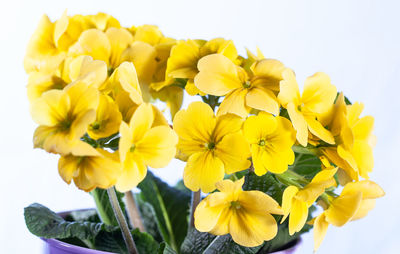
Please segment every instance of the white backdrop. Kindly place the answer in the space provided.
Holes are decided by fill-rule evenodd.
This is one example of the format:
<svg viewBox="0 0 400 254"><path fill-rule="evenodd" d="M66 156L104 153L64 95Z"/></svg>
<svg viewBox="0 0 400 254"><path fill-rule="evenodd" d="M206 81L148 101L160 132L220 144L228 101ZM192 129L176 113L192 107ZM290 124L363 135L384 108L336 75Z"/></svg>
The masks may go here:
<svg viewBox="0 0 400 254"><path fill-rule="evenodd" d="M377 202L377 206L367 218L349 224L342 228L330 227L326 238L318 253L399 253L400 206L399 201L400 190L398 182L400 175L398 163L400 140L399 100L400 87L400 18L398 1L345 0L341 1L308 0L278 1L221 1L213 0L189 1L163 0L157 1L73 0L63 1L19 0L7 1L1 0L0 19L0 80L1 84L0 101L0 189L0 253L41 253L43 243L27 231L23 218L23 207L35 202L41 203L56 211L92 207L93 203L89 195L65 184L57 174L57 156L47 154L43 151L33 149L31 140L35 125L30 118L25 88L27 80L22 63L27 42L37 25L42 14L47 13L52 20L59 18L66 8L70 14L93 14L100 11L112 14L124 25L157 24L165 34L175 38L205 38L222 37L233 39L242 54L245 46L253 50L259 46L267 57L276 58L295 70L300 82L317 71L323 71L329 74L334 84L354 101L365 102L365 113L375 116L376 123L375 132L378 142L375 152L375 170L370 176L386 190L386 196ZM158 170L157 174L170 183L174 183L181 177L183 164L174 161L168 168ZM312 253L312 234L306 234L299 253Z"/></svg>

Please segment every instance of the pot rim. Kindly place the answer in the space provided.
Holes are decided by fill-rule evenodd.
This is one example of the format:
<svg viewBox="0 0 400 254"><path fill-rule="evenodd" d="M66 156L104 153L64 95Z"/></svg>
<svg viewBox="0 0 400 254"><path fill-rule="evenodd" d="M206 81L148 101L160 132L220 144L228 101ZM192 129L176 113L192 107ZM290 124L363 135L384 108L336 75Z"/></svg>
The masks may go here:
<svg viewBox="0 0 400 254"><path fill-rule="evenodd" d="M47 243L49 245L56 248L63 250L69 251L73 253L80 254L116 254L116 253L97 250L70 244L54 238L46 238L40 237L40 239ZM270 253L271 254L284 254L289 252L287 251L295 251L302 242L302 240L300 236L299 238L294 241L293 245L292 245L288 248ZM80 209L58 212L57 214L62 217L64 218L72 212L75 211L85 211L94 209L96 208L87 208L85 209Z"/></svg>
<svg viewBox="0 0 400 254"><path fill-rule="evenodd" d="M67 243L57 239L51 238L52 239L41 238L42 240L52 247L73 253L82 254L114 254L116 253L102 251L83 247Z"/></svg>

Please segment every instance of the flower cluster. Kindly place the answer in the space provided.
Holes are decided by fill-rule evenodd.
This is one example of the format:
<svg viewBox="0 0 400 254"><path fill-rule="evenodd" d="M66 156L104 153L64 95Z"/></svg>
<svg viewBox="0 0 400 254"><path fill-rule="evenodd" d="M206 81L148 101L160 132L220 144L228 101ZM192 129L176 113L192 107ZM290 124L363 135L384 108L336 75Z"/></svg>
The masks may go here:
<svg viewBox="0 0 400 254"><path fill-rule="evenodd" d="M364 104L351 102L332 84L328 74L318 72L307 78L301 94L294 72L278 60L265 58L261 52L255 55L247 51L247 57L239 56L233 41L220 38L208 40L177 40L164 36L156 26L122 27L116 19L106 14L69 16L65 13L58 21L52 23L47 16L43 17L29 44L24 64L29 77L28 92L32 117L39 126L34 133L34 146L60 155L58 169L61 177L68 183L73 180L77 187L86 191L114 186L120 191L127 191L137 186L146 177L147 167L163 168L175 157L186 162L183 177L184 185L193 192L211 193L199 203L194 215L196 230L217 235L230 234L236 243L249 247L257 246L274 238L278 231L278 224L287 220L290 235L300 232L307 223L314 225L315 249L320 245L329 225L342 226L350 221L364 217L374 207L375 199L384 196L383 190L368 178L373 166L372 150L375 144L375 137L372 133L374 120L371 116L361 116ZM283 186L281 200L267 192L242 187L249 175L261 178L270 176ZM171 114L172 127L161 111L151 103L157 100L164 101ZM181 110L184 93L202 98ZM318 169L313 166L305 173L296 167L305 159L316 162ZM312 220L309 209L316 205L322 207L323 212ZM343 185L340 195L334 191Z"/></svg>

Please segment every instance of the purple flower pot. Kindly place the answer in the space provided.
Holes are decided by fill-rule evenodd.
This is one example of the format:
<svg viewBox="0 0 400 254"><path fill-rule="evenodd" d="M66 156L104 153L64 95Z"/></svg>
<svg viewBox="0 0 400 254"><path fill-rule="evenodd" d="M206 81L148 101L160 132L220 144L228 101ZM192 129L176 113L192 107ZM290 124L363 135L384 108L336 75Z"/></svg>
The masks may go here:
<svg viewBox="0 0 400 254"><path fill-rule="evenodd" d="M63 242L59 240L55 239L49 239L41 238L45 243L45 247L44 254L113 254L110 252L100 251L78 246ZM295 253L296 249L301 245L301 238L287 248L283 250L277 251L269 254L291 254ZM72 212L71 211L58 213L61 217L65 218L65 217ZM145 253L148 254L153 254L151 253Z"/></svg>

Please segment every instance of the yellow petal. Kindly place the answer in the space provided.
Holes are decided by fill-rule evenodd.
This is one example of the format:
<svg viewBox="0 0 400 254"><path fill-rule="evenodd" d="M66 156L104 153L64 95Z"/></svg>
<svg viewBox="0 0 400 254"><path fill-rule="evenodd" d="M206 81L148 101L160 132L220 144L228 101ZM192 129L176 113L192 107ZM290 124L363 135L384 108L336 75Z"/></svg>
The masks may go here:
<svg viewBox="0 0 400 254"><path fill-rule="evenodd" d="M136 152L140 154L143 159L145 164L153 168L161 168L167 166L176 153L176 145L178 141L178 138L174 131L168 126L157 126L149 130L140 141L135 144L136 146L135 148Z"/></svg>
<svg viewBox="0 0 400 254"><path fill-rule="evenodd" d="M70 126L69 135L69 139L73 140L81 138L87 131L88 128L90 123L91 123L95 120L96 116L95 110L91 109L76 116L76 117Z"/></svg>
<svg viewBox="0 0 400 254"><path fill-rule="evenodd" d="M289 234L292 235L295 233L300 231L306 223L308 215L308 207L306 202L303 202L296 198L292 198L292 205L290 214L289 219Z"/></svg>
<svg viewBox="0 0 400 254"><path fill-rule="evenodd" d="M157 65L156 59L157 55L157 52L155 48L149 44L145 43L146 42L135 41L122 53L121 58L121 62L128 61L133 63L136 69L139 81L148 84L150 83L156 69Z"/></svg>
<svg viewBox="0 0 400 254"><path fill-rule="evenodd" d="M230 174L240 171L244 170L250 167L251 162L247 159L250 157L250 149L248 144L245 139L241 133L232 133L224 136L220 142L216 144L215 149L215 156L217 157L224 163L225 173Z"/></svg>
<svg viewBox="0 0 400 254"><path fill-rule="evenodd" d="M323 213L317 217L314 222L314 230L313 228L314 234L314 252L316 252L319 248L322 242L326 235L329 224L325 219L325 214Z"/></svg>
<svg viewBox="0 0 400 254"><path fill-rule="evenodd" d="M368 180L364 180L357 182L353 182L346 184L342 191L342 195L345 195L360 192L363 194L361 199L374 199L385 196L385 193L381 187L379 185L372 181Z"/></svg>
<svg viewBox="0 0 400 254"><path fill-rule="evenodd" d="M222 161L218 158L214 156L211 152L207 151L208 152L199 152L194 154L189 157L188 161L184 170L183 180L186 187L193 191L198 191L200 188L203 192L207 193L211 192L216 189L215 184L219 181L223 179L224 175L224 165Z"/></svg>
<svg viewBox="0 0 400 254"><path fill-rule="evenodd" d="M77 42L69 48L68 54L72 56L87 55L91 56L96 60L101 60L109 64L109 59L111 52L111 45L109 40L105 33L99 30L95 29L88 29L81 34Z"/></svg>
<svg viewBox="0 0 400 254"><path fill-rule="evenodd" d="M235 114L243 118L247 116L250 111L250 108L246 105L246 101L247 89L243 89L242 88L234 90L227 95L226 95L219 108L217 114L218 116L223 115L227 113L230 113Z"/></svg>
<svg viewBox="0 0 400 254"><path fill-rule="evenodd" d="M197 140L201 141L205 144L211 141L210 139L212 134L215 127L216 121L214 114L210 106L202 102L192 102L186 110L181 110L175 115L173 123L173 127L176 132L180 138L186 140Z"/></svg>
<svg viewBox="0 0 400 254"><path fill-rule="evenodd" d="M338 227L342 226L352 219L355 214L360 206L362 199L362 194L363 193L359 192L343 195L342 195L333 200L330 206L325 212L326 217L326 221Z"/></svg>
<svg viewBox="0 0 400 254"><path fill-rule="evenodd" d="M107 77L107 65L102 61L98 60L94 60L89 56L79 56L72 60L69 65L68 72L68 78L72 81L79 79L83 79L86 84L92 85L98 88L103 84Z"/></svg>
<svg viewBox="0 0 400 254"><path fill-rule="evenodd" d="M320 122L315 119L315 117L306 116L305 119L307 123L308 127L308 128L312 134L316 136L322 140L330 144L335 144L335 142L334 138L329 130L325 129Z"/></svg>
<svg viewBox="0 0 400 254"><path fill-rule="evenodd" d="M136 104L141 104L143 101L141 88L139 84L138 77L134 65L130 62L123 62L113 73L108 82L112 84L109 84L109 86L115 87L118 89L120 85L120 87L129 94L130 99Z"/></svg>
<svg viewBox="0 0 400 254"><path fill-rule="evenodd" d="M263 214L264 213L278 214L280 215L284 213L279 205L273 198L266 194L260 191L252 190L254 191L244 191L239 194L238 200L241 206L242 207L247 211L251 211L251 212Z"/></svg>
<svg viewBox="0 0 400 254"><path fill-rule="evenodd" d="M31 115L34 121L40 125L53 126L66 120L68 113L70 109L70 99L63 91L59 90L52 90L45 93L38 99L33 102L30 109Z"/></svg>
<svg viewBox="0 0 400 254"><path fill-rule="evenodd" d="M326 73L318 72L312 76L307 78L305 82L303 93L301 99L307 109L314 113L321 114L328 111L333 104L335 99L337 95L337 91L335 86L331 84L329 76Z"/></svg>
<svg viewBox="0 0 400 254"><path fill-rule="evenodd" d="M251 89L250 90L246 96L246 105L252 108L260 110L265 111L272 114L277 115L279 114L279 104L275 95L271 90L265 89L261 87L255 87Z"/></svg>
<svg viewBox="0 0 400 254"><path fill-rule="evenodd" d="M356 220L363 218L368 215L369 211L371 211L375 206L376 200L374 199L368 199L366 200L362 200L360 204L360 206L357 211L355 215L353 216L351 220L353 221Z"/></svg>
<svg viewBox="0 0 400 254"><path fill-rule="evenodd" d="M282 198L282 207L284 215L284 216L281 221L282 224L286 219L288 216L290 212L292 207L292 203L294 196L298 193L299 189L295 186L289 186L284 190Z"/></svg>
<svg viewBox="0 0 400 254"><path fill-rule="evenodd" d="M359 171L359 174L364 178L368 179L368 173L372 172L374 164L374 161L372 148L368 143L364 141L356 140L353 147L352 152L352 154L354 158L357 163Z"/></svg>
<svg viewBox="0 0 400 254"><path fill-rule="evenodd" d="M135 32L134 35L134 40L136 41L140 41L145 42L153 46L159 43L163 36L160 30L157 26L151 25L144 25L137 27Z"/></svg>
<svg viewBox="0 0 400 254"><path fill-rule="evenodd" d="M130 190L135 187L146 177L147 169L142 159L138 156L133 153L129 152L126 157L123 163L123 167L122 172L117 181L115 186L117 190L121 192L125 192Z"/></svg>
<svg viewBox="0 0 400 254"><path fill-rule="evenodd" d="M197 88L204 93L219 96L223 96L236 89L241 88L244 81L239 78L238 67L228 58L220 54L211 54L200 59L197 66L200 72L196 76L194 79L194 82Z"/></svg>
<svg viewBox="0 0 400 254"><path fill-rule="evenodd" d="M221 215L224 211L227 208L223 206L209 207L207 203L210 196L209 196L202 200L196 208L194 215L195 222L195 226L198 231L203 232L208 232L212 230L215 226L222 227L226 225L217 225L217 223Z"/></svg>
<svg viewBox="0 0 400 254"><path fill-rule="evenodd" d="M243 119L240 117L236 115L232 114L226 114L224 115L218 116L216 120L216 125L214 129L213 136L213 140L217 143L221 141L226 135L234 133L240 131L243 123Z"/></svg>
<svg viewBox="0 0 400 254"><path fill-rule="evenodd" d="M292 122L293 126L297 133L296 132L296 137L299 143L303 146L307 146L308 140L308 132L307 123L304 117L301 112L299 112L295 105L291 102L287 104L287 108L289 116Z"/></svg>
<svg viewBox="0 0 400 254"><path fill-rule="evenodd" d="M283 71L282 75L283 79L280 83L280 91L278 95L279 102L285 107L287 107L288 103L291 102L295 104L296 106L300 104L300 94L298 85L293 71L287 68Z"/></svg>
<svg viewBox="0 0 400 254"><path fill-rule="evenodd" d="M197 63L200 58L199 52L200 46L193 40L189 40L187 41L179 41L176 45L172 47L170 56L167 63L166 76L168 78L184 78L193 79L198 72L197 67Z"/></svg>
<svg viewBox="0 0 400 254"><path fill-rule="evenodd" d="M127 29L123 28L118 28L112 27L108 29L107 29L106 33L105 33L109 40L111 48L110 56L109 61L110 66L115 68L118 67L121 62L121 57L122 53L127 47L127 46L133 42L133 37L129 31Z"/></svg>
<svg viewBox="0 0 400 254"><path fill-rule="evenodd" d="M100 94L96 87L91 86L86 83L79 80L75 82L68 85L64 90L68 95L70 99L72 115L75 116L85 112L89 110L96 110L98 106Z"/></svg>
<svg viewBox="0 0 400 254"><path fill-rule="evenodd" d="M216 186L220 193L230 194L234 193L232 201L234 201L238 199L238 195L242 192L242 187L244 183L244 177L242 177L242 178L236 181L232 181L227 179L223 180L220 181L216 183Z"/></svg>
<svg viewBox="0 0 400 254"><path fill-rule="evenodd" d="M278 125L278 121L273 116L269 114L264 112L260 112L257 116L249 116L246 120L243 126L243 131L244 135L249 143L254 144L258 144L258 143L261 139L265 139L267 136L275 131Z"/></svg>
<svg viewBox="0 0 400 254"><path fill-rule="evenodd" d="M263 59L255 62L251 67L251 69L256 79L252 81L253 86L254 85L260 86L269 90L277 92L279 91L280 82L283 78L283 71L285 70L285 66L279 61L274 59Z"/></svg>
<svg viewBox="0 0 400 254"><path fill-rule="evenodd" d="M260 245L265 241L270 240L276 236L278 228L277 229L277 224L273 216L267 213L251 213L246 210L242 209L238 209L232 216L230 221L229 230L233 240L237 243L243 246L248 247L254 247Z"/></svg>
<svg viewBox="0 0 400 254"><path fill-rule="evenodd" d="M119 146L118 152L119 150L120 160L122 162L124 162L127 154L131 147L133 143L133 133L129 127L125 122L121 122L120 128L119 131L120 135Z"/></svg>
<svg viewBox="0 0 400 254"><path fill-rule="evenodd" d="M145 135L150 129L153 124L154 118L153 110L152 105L147 103L142 103L136 110L131 118L129 126L132 132L133 138L133 142L135 143L141 140L142 140Z"/></svg>

